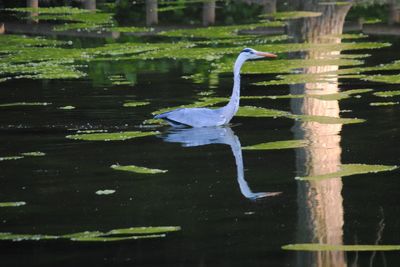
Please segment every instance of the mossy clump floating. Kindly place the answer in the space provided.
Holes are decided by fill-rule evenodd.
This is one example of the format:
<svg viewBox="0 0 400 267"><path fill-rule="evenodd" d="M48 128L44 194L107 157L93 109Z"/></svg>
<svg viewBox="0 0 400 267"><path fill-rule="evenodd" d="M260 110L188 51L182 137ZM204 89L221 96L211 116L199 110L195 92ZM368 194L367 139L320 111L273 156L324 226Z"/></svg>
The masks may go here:
<svg viewBox="0 0 400 267"><path fill-rule="evenodd" d="M374 95L380 97L385 97L385 98L389 97L400 96L400 90L395 90L397 91L389 91L375 92Z"/></svg>
<svg viewBox="0 0 400 267"><path fill-rule="evenodd" d="M104 190L99 190L95 192L95 194L100 195L108 195L113 194L117 191L116 190L106 189Z"/></svg>
<svg viewBox="0 0 400 267"><path fill-rule="evenodd" d="M259 107L249 106L242 106L244 107L239 107L239 109L236 115L236 116L243 117L274 117L272 118L279 117L284 117L290 115L290 113L284 111L272 109L268 109Z"/></svg>
<svg viewBox="0 0 400 267"><path fill-rule="evenodd" d="M365 120L364 119L354 118L344 118L327 116L309 115L301 115L303 114L298 115L292 114L287 117L297 120L300 120L304 122L314 122L322 124L356 124L365 122Z"/></svg>
<svg viewBox="0 0 400 267"><path fill-rule="evenodd" d="M332 245L328 244L308 243L303 244L291 244L283 246L282 247L283 250L306 251L361 251L396 251L400 250L400 245Z"/></svg>
<svg viewBox="0 0 400 267"><path fill-rule="evenodd" d="M123 107L133 107L144 106L150 104L150 102L146 101L128 101L130 102L125 102L123 105Z"/></svg>
<svg viewBox="0 0 400 267"><path fill-rule="evenodd" d="M176 232L181 230L181 227L177 226L161 226L155 227L149 226L151 227L136 227L116 229L107 232L95 231L88 231L76 233L60 235L29 234L0 233L0 240L7 240L16 242L25 241L38 241L45 240L66 239L71 241L82 242L112 242L128 240L146 239L157 238L161 238L166 237L166 233Z"/></svg>
<svg viewBox="0 0 400 267"><path fill-rule="evenodd" d="M58 108L58 109L63 110L72 110L76 108L77 107L70 105L66 105L68 106L63 106Z"/></svg>
<svg viewBox="0 0 400 267"><path fill-rule="evenodd" d="M160 132L151 131L147 132L135 131L124 131L126 132L104 133L93 133L81 134L69 135L65 138L77 140L94 141L121 141L136 138L155 135L159 133Z"/></svg>
<svg viewBox="0 0 400 267"><path fill-rule="evenodd" d="M21 155L26 156L31 156L36 157L45 156L46 154L46 153L38 151L34 151L32 152L27 152L21 153Z"/></svg>
<svg viewBox="0 0 400 267"><path fill-rule="evenodd" d="M7 156L3 157L0 157L0 161L16 160L24 158L23 156Z"/></svg>
<svg viewBox="0 0 400 267"><path fill-rule="evenodd" d="M153 115L155 115L170 111L179 108L192 108L207 107L212 106L229 101L229 98L221 97L204 97L202 98L201 98L197 101L196 102L191 104L183 105L172 107L165 108L152 112Z"/></svg>
<svg viewBox="0 0 400 267"><path fill-rule="evenodd" d="M319 180L335 178L354 175L370 173L376 173L386 171L390 171L394 170L398 168L398 166L392 165L379 165L357 164L342 164L339 171L332 173L325 174L313 176L301 177L296 177L296 179L301 180Z"/></svg>
<svg viewBox="0 0 400 267"><path fill-rule="evenodd" d="M365 77L364 76L363 80L367 80L368 81L385 83L396 84L400 84L400 75L369 75Z"/></svg>
<svg viewBox="0 0 400 267"><path fill-rule="evenodd" d="M0 202L0 207L17 207L26 205L26 202L22 201L17 201L19 202Z"/></svg>
<svg viewBox="0 0 400 267"><path fill-rule="evenodd" d="M287 140L283 141L278 141L263 143L250 146L246 146L241 149L245 150L271 150L286 149L299 148L304 147L308 145L308 142L305 140Z"/></svg>
<svg viewBox="0 0 400 267"><path fill-rule="evenodd" d="M398 105L400 102L372 102L368 105L373 106L389 106Z"/></svg>
<svg viewBox="0 0 400 267"><path fill-rule="evenodd" d="M153 174L166 173L168 170L155 169L137 166L135 165L125 165L113 164L115 165L111 165L111 168L115 170L131 172L143 174Z"/></svg>
<svg viewBox="0 0 400 267"><path fill-rule="evenodd" d="M141 32L139 33L148 32L146 33L155 31L154 30L154 28L148 27L113 27L106 29L109 31L114 31L124 33L136 33Z"/></svg>
<svg viewBox="0 0 400 267"><path fill-rule="evenodd" d="M18 8L11 8L3 9L7 11L18 12L22 12L27 13L27 12L31 13L46 14L78 14L91 12L90 10L71 7L41 7L37 8L25 7L22 7Z"/></svg>
<svg viewBox="0 0 400 267"><path fill-rule="evenodd" d="M12 107L29 106L47 106L52 104L53 103L43 102L17 102L13 103L10 103L0 104L0 107Z"/></svg>

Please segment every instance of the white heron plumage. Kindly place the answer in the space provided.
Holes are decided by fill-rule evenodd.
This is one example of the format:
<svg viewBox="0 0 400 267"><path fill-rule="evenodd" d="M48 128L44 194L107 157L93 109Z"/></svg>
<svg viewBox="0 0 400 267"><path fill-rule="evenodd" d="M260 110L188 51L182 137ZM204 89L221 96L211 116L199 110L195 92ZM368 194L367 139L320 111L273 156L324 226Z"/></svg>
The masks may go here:
<svg viewBox="0 0 400 267"><path fill-rule="evenodd" d="M226 106L217 109L201 108L181 108L160 114L155 116L155 119L165 119L170 125L175 126L204 127L221 126L229 123L238 110L239 109L240 91L240 70L244 62L251 59L256 59L268 57L275 58L277 55L266 52L260 52L250 48L244 48L237 58L234 67L234 83L232 93L230 100Z"/></svg>

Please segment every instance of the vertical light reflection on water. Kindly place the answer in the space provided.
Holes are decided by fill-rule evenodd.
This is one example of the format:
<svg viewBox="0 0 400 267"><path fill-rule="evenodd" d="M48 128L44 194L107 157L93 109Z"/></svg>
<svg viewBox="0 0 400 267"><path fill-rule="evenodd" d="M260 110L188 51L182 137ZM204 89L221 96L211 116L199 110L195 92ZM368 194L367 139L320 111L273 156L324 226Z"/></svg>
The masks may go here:
<svg viewBox="0 0 400 267"><path fill-rule="evenodd" d="M38 20L39 13L37 12L29 12L28 23L37 23L39 22L39 18ZM27 6L27 7L36 9L39 8L39 0L27 0L26 4Z"/></svg>
<svg viewBox="0 0 400 267"><path fill-rule="evenodd" d="M341 177L319 181L298 181L298 221L296 243L317 243L343 245L343 228L344 220L343 199L341 193L343 187ZM299 176L312 176L336 172L340 169L341 161L340 133L342 124L320 124L316 122L305 122L297 121L293 128L295 139L306 139L311 144L305 148L296 150L296 167ZM344 20L351 5L325 5L321 6L312 1L304 1L298 0L296 4L304 10L322 12L322 17L304 19L292 21L289 25L289 34L298 42L323 43L340 43L341 39L337 36L342 33ZM294 114L321 116L339 117L340 110L338 100L329 101L306 97L310 94L331 94L339 92L337 75L333 75L323 82L305 83L291 86L291 94L305 94L304 99L291 99L291 109ZM297 256L297 266L347 266L344 252L336 251L316 252L309 253L299 252ZM340 51L310 51L297 54L291 56L307 59L319 59L336 57L340 56ZM331 65L327 66L315 66L301 69L302 73L314 75L330 71L338 70L339 66Z"/></svg>

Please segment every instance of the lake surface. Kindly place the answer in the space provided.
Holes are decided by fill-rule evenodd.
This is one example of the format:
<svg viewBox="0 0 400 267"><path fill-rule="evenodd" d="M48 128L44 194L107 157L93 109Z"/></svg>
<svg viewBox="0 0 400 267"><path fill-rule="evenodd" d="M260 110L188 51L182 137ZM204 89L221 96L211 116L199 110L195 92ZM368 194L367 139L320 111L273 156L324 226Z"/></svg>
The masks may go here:
<svg viewBox="0 0 400 267"><path fill-rule="evenodd" d="M192 36L194 32L184 33L190 36L132 36L124 33L118 39L49 34L43 38L73 43L56 45L86 77L74 79L43 78L21 70L10 72L10 65L30 64L18 58L13 46L4 52L10 32L1 36L3 45L1 62L8 71L2 71L0 87L0 138L2 146L0 152L0 202L25 202L14 207L0 207L1 233L27 234L14 240L0 240L2 266L68 266L90 264L98 266L397 266L400 261L399 251L295 251L281 249L284 245L310 243L337 245L400 245L399 171L396 167L400 161L399 96L381 97L375 93L399 90L399 84L370 80L378 74L398 76L399 67L391 64L399 59L399 37L364 36L360 39L342 34L344 18L349 10L336 6L317 6L307 11L321 12L320 16L290 20L286 26L287 36L270 40L271 35L235 35L229 38L209 34L209 38ZM248 46L278 54L278 60L250 63L243 69L241 90L241 105L275 110L286 114L258 117L252 113L243 112L224 127L174 129L166 125L144 122L154 117L153 112L165 108L202 102L231 95L233 80L231 67L237 54ZM164 237L110 242L80 242L64 238L49 240L29 235L62 235L87 231L107 232L113 229L151 226L179 226L181 230L166 233ZM158 132L154 135L115 141L89 141L66 138L89 130L101 130L103 134L127 131ZM304 139L302 147L275 149L245 149L250 146L262 143ZM124 44L117 49L141 46L142 51L95 54L86 49L102 47L107 44ZM117 164L138 166L168 171L150 174L116 170L110 167ZM39 59L32 55L32 61L64 66L59 58ZM6 159L27 152L42 152L44 155L29 155L16 159ZM149 102L135 107L123 107L128 101ZM293 83L288 77L290 73L304 76ZM45 46L36 47L36 53L50 54ZM28 59L33 52L24 46L20 49ZM176 42L176 48L156 45ZM347 164L363 164L354 169L346 169ZM297 43L310 45L302 48L292 48ZM148 44L155 46L153 52L145 51ZM178 48L183 41L195 45ZM254 84L267 81L279 81L268 85ZM69 49L75 49L77 56L65 53ZM395 102L390 105L370 105L382 102ZM382 165L394 170L380 172ZM373 89L345 94L356 89ZM365 120L338 120L339 117ZM83 54L97 60L84 60ZM10 23L25 23L12 18ZM215 106L226 104L222 99ZM37 35L27 32L30 39ZM270 195L264 192L282 192Z"/></svg>

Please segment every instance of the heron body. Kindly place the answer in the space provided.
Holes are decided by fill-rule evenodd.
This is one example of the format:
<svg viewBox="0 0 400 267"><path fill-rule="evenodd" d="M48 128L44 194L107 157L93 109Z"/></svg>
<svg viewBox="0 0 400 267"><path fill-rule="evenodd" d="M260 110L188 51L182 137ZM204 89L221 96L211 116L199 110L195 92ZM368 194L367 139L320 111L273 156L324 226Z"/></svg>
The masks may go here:
<svg viewBox="0 0 400 267"><path fill-rule="evenodd" d="M267 57L277 57L273 53L259 52L250 48L245 48L241 52L236 60L234 67L234 84L230 100L226 106L217 109L201 108L181 108L160 114L155 116L156 119L163 119L171 125L175 127L183 126L194 127L207 127L227 125L239 109L240 91L240 70L243 64L246 60Z"/></svg>

